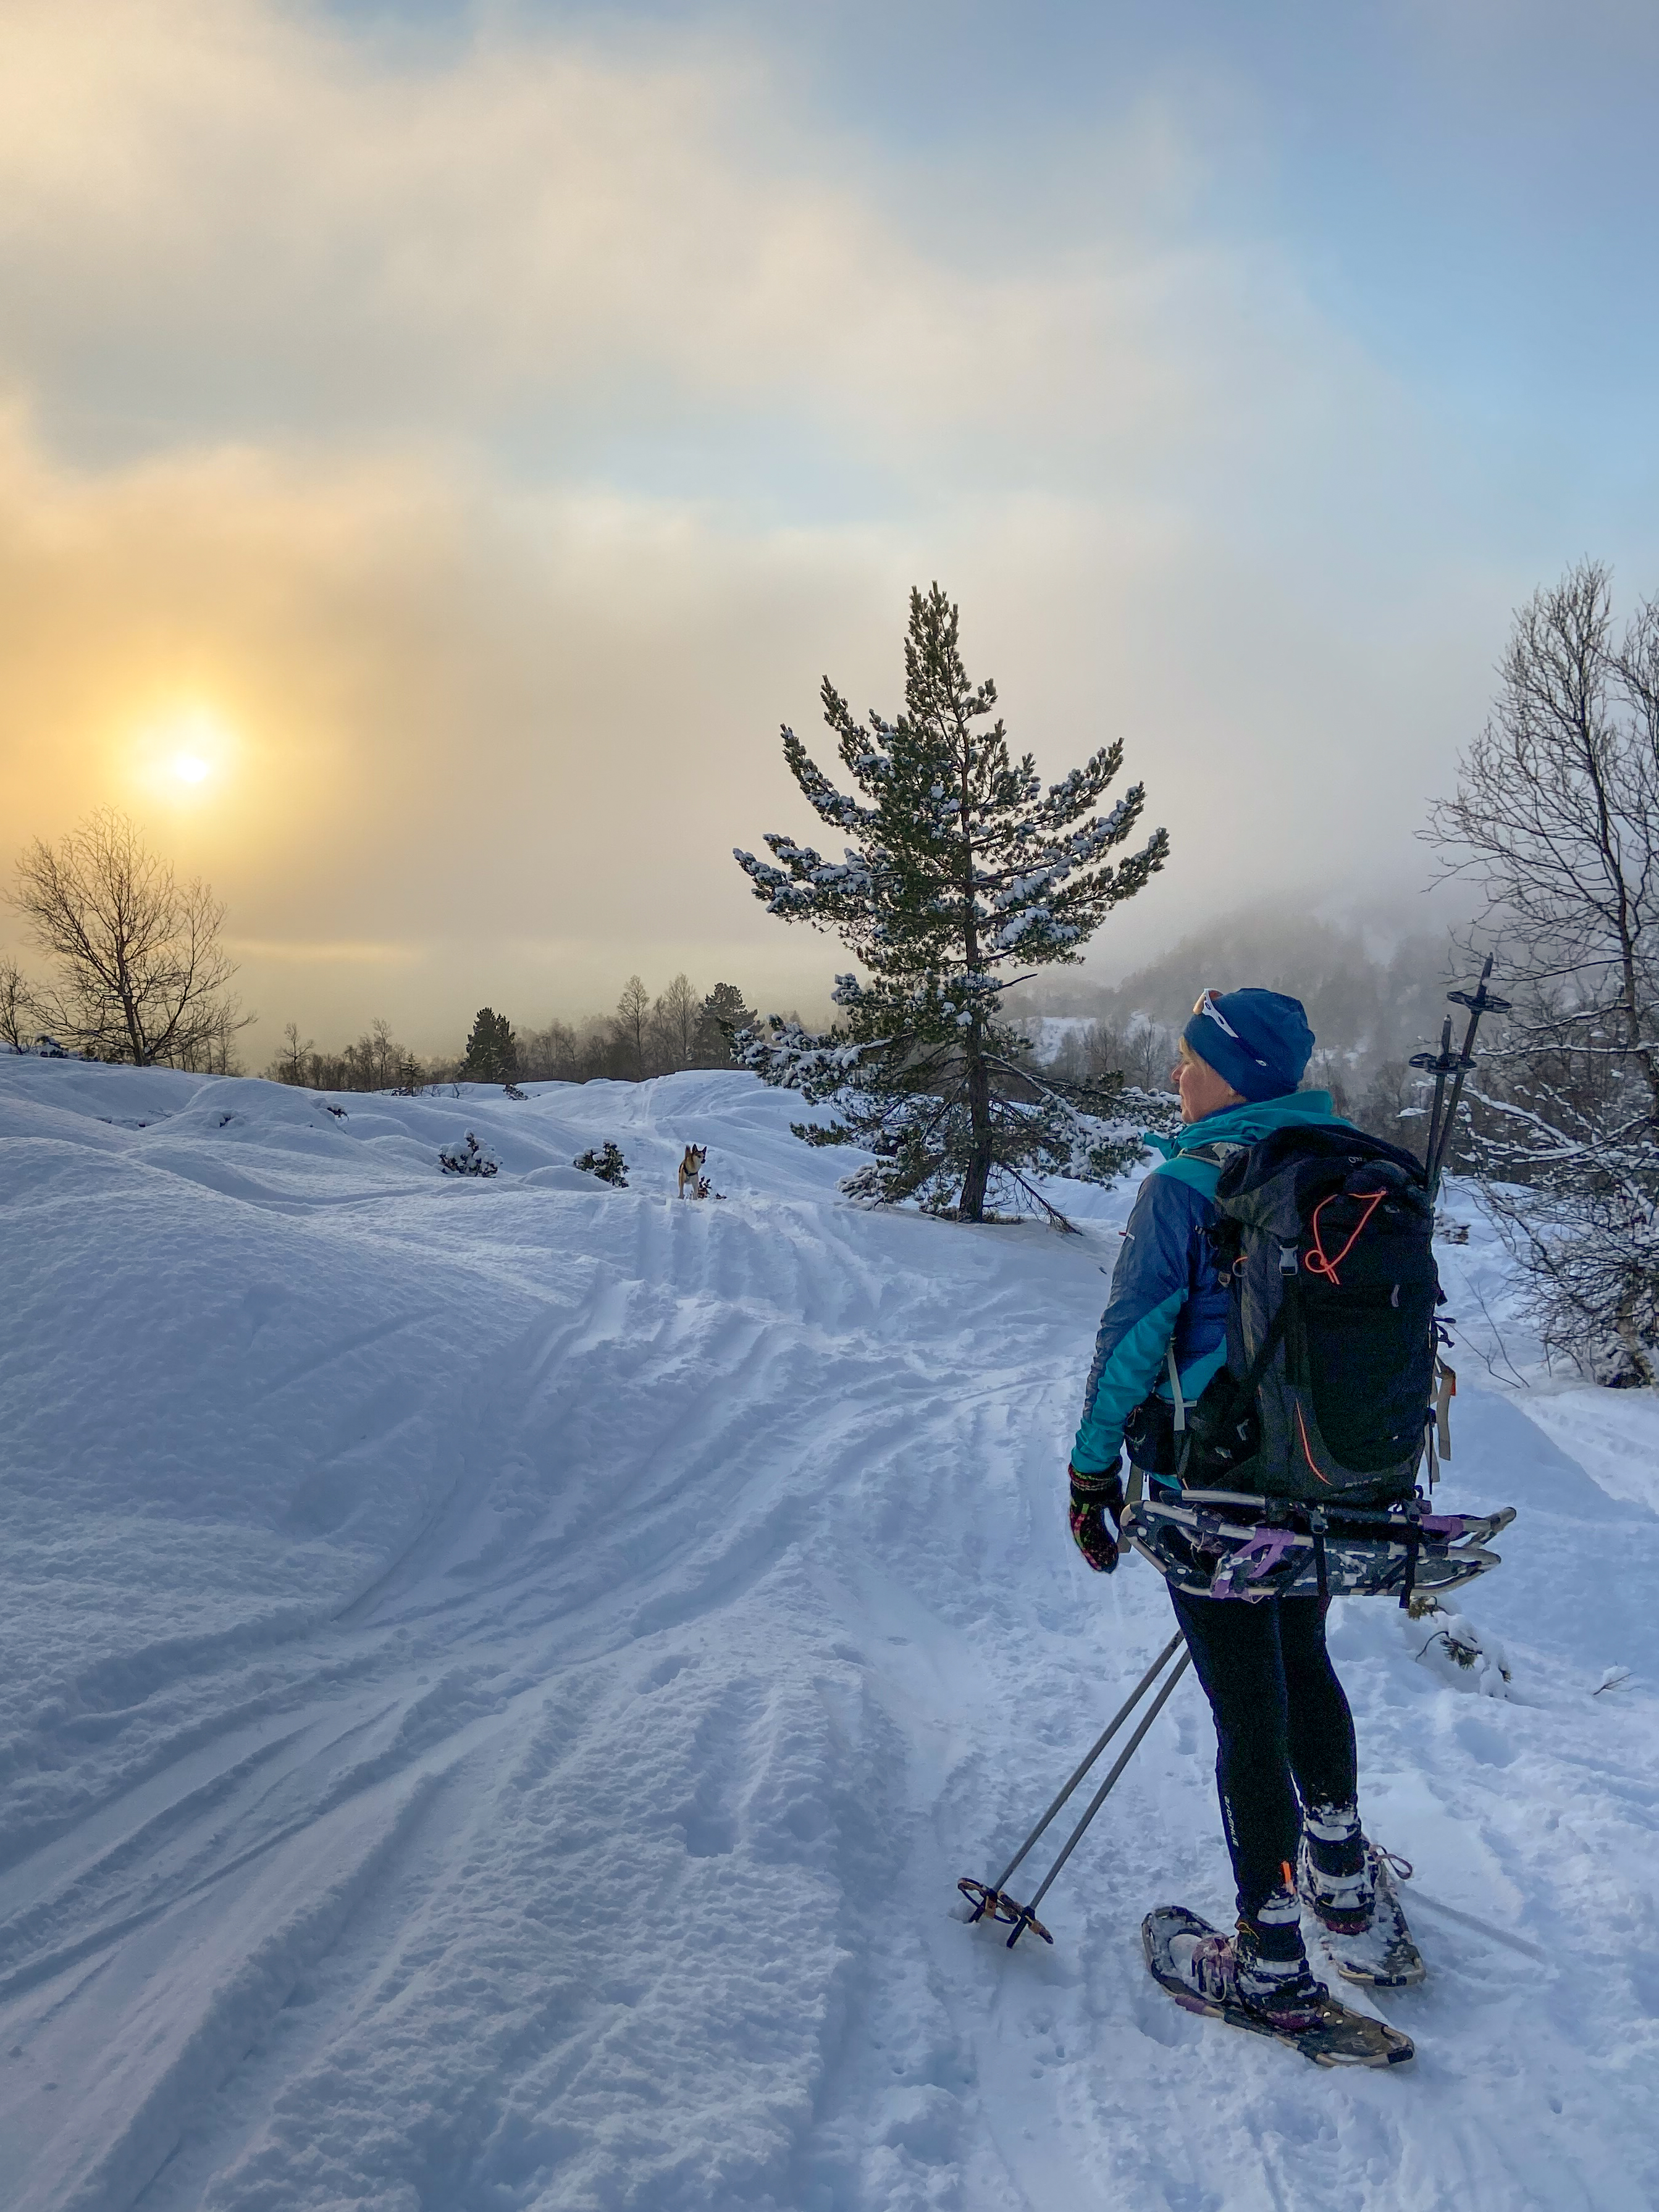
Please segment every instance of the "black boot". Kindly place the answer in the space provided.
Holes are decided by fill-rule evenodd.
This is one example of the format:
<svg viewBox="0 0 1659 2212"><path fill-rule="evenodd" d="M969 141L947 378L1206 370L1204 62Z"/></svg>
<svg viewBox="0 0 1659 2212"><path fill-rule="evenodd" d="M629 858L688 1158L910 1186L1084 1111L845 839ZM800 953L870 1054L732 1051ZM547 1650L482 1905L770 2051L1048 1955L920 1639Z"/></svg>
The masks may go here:
<svg viewBox="0 0 1659 2212"><path fill-rule="evenodd" d="M1298 1866L1298 1891L1331 1935L1351 1938L1364 1935L1371 1927L1377 1893L1376 1856L1363 1836L1356 1804L1310 1806L1306 1810Z"/></svg>
<svg viewBox="0 0 1659 2212"><path fill-rule="evenodd" d="M1272 2021L1277 2027L1294 2029L1320 2018L1327 1993L1309 1966L1301 1934L1299 1902L1291 1887L1284 1883L1265 1899L1254 1914L1240 1917L1232 1944L1232 1974L1237 2001L1248 2009Z"/></svg>

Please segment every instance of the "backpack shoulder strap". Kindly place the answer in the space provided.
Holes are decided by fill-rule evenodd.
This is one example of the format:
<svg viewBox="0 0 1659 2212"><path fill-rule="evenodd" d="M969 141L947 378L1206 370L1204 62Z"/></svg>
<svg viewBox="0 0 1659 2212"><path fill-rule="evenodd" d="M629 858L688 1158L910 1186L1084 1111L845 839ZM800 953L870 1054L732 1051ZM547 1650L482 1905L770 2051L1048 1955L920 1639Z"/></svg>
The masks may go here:
<svg viewBox="0 0 1659 2212"><path fill-rule="evenodd" d="M1195 1158L1188 1154L1180 1154L1163 1162L1152 1171L1154 1175L1185 1184L1206 1199L1213 1199L1219 1172L1219 1164Z"/></svg>
<svg viewBox="0 0 1659 2212"><path fill-rule="evenodd" d="M1158 1164L1152 1173L1166 1176L1185 1183L1206 1198L1213 1199L1221 1170L1233 1153L1249 1152L1249 1146L1223 1139L1174 1152Z"/></svg>

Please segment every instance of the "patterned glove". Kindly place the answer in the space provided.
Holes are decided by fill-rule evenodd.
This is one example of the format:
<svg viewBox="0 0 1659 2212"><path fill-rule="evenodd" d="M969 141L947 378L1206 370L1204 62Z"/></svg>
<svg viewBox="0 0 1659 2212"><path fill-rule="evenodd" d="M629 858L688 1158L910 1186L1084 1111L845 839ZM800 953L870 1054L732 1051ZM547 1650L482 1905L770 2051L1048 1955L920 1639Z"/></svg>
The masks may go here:
<svg viewBox="0 0 1659 2212"><path fill-rule="evenodd" d="M1117 1463L1101 1473L1084 1473L1070 1467L1070 1525L1073 1539L1087 1564L1097 1571L1111 1573L1118 1564L1117 1524L1124 1510L1125 1498Z"/></svg>

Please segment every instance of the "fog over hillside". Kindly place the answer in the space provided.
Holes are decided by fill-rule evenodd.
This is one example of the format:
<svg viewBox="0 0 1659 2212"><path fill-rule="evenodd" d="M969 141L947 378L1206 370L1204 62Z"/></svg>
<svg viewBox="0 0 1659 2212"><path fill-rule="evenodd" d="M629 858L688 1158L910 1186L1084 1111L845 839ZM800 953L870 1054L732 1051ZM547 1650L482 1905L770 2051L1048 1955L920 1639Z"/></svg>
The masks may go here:
<svg viewBox="0 0 1659 2212"><path fill-rule="evenodd" d="M1405 1057L1437 1033L1445 1010L1445 992L1462 972L1449 927L1364 913L1338 917L1301 902L1273 902L1242 908L1206 921L1115 983L1077 970L1053 969L1039 983L1022 987L1018 1003L1036 1012L1086 1017L1120 1029L1143 1020L1178 1030L1200 988L1259 986L1288 993L1302 1000L1322 1048L1371 1059Z"/></svg>
<svg viewBox="0 0 1659 2212"><path fill-rule="evenodd" d="M1163 1089L1176 1038L1202 988L1256 986L1285 992L1303 1001L1318 1042L1305 1083L1332 1091L1338 1110L1389 1140L1418 1147L1426 1083L1409 1067L1412 1055L1438 1039L1449 988L1465 978L1468 963L1457 949L1449 902L1435 901L1436 926L1425 926L1424 909L1338 909L1287 900L1262 902L1201 923L1155 957L1113 982L1080 969L1054 969L1012 994L1018 1012L1049 1018L1039 1050L1060 1073L1082 1076L1115 1071L1148 1088ZM1069 1017L1075 1026L1057 1030L1054 1017Z"/></svg>

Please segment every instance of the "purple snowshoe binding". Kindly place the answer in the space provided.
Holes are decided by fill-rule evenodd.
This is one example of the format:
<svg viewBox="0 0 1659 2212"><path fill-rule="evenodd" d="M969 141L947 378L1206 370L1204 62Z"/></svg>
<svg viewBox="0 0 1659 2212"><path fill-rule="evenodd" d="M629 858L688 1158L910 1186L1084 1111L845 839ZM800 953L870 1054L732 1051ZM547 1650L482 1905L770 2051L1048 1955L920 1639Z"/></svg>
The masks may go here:
<svg viewBox="0 0 1659 2212"><path fill-rule="evenodd" d="M1239 1493L1190 1490L1176 1496L1148 1496L1128 1505L1121 1521L1122 1538L1186 1595L1255 1601L1283 1596L1388 1595L1405 1603L1413 1594L1448 1591L1501 1564L1500 1556L1482 1547L1515 1518L1514 1508L1481 1516L1435 1514L1414 1506L1381 1510L1336 1505L1316 1510L1297 1503Z"/></svg>
<svg viewBox="0 0 1659 2212"><path fill-rule="evenodd" d="M1412 2040L1382 2021L1352 2011L1335 1999L1311 1973L1297 1936L1292 1952L1281 1959L1265 1954L1261 1940L1250 1923L1242 1920L1234 1936L1225 1936L1182 1906L1165 1906L1149 1914L1143 1923L1143 1944L1150 1973L1184 2008L1285 2042L1317 2064L1376 2067L1402 2063L1415 2055ZM1289 1915L1297 1913L1297 1900L1288 1890L1281 1897ZM1264 1917L1272 1917L1279 1897L1264 1907Z"/></svg>

